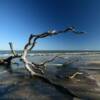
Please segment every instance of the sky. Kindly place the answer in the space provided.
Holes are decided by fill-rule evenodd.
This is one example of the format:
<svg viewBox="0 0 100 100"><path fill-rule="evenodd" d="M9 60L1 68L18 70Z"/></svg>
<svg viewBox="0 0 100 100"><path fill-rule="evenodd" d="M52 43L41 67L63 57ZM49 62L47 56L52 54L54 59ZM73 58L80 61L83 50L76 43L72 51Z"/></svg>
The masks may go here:
<svg viewBox="0 0 100 100"><path fill-rule="evenodd" d="M38 40L37 45L32 49L35 50L100 50L100 4L100 0L0 0L0 50L9 50L9 47L8 42L12 42L16 50L22 50L27 42L28 38L29 37L31 33L36 34L45 32L49 30L60 30L70 26L75 26L79 31L83 31L87 33L86 34L79 36L72 33L66 33L43 39Z"/></svg>

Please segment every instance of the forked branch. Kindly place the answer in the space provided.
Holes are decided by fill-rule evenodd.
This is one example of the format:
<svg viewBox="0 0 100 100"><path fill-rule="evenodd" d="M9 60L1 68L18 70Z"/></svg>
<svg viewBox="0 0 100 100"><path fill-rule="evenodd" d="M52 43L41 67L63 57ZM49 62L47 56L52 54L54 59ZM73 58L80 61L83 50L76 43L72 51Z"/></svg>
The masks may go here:
<svg viewBox="0 0 100 100"><path fill-rule="evenodd" d="M43 66L47 63L52 61L56 58L54 58L50 60L46 61L40 65L38 64L33 63L35 62L30 62L27 58L27 53L32 50L33 47L35 47L35 45L38 39L43 38L44 38L55 35L62 34L60 33L72 32L76 34L82 34L85 32L81 32L77 31L74 27L69 27L63 30L57 31L54 31L56 30L45 32L40 34L36 34L36 35L31 34L27 43L24 48L24 49L21 59L22 57L22 60L24 63L27 70L33 75L33 74L37 74L36 69L42 72L43 72L43 68L42 70L39 66L42 66L43 64ZM31 64L31 68L30 66Z"/></svg>

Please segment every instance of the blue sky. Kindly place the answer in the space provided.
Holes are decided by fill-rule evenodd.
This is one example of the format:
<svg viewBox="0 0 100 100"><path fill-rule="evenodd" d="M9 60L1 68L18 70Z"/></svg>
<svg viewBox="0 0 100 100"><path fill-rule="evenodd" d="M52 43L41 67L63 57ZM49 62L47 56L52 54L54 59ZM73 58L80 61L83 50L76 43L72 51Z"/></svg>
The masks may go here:
<svg viewBox="0 0 100 100"><path fill-rule="evenodd" d="M34 50L88 50L86 49L93 50L100 50L100 44L99 46L100 40L100 0L0 0L0 50L5 50L9 49L8 41L9 43L9 41L13 42L15 49L23 49L26 42L27 42L28 38L31 33L35 34L43 32L54 29L58 30L63 29L69 26L76 26L79 30L87 32L88 33L80 36L74 35L76 34L68 33L64 34L39 40Z"/></svg>

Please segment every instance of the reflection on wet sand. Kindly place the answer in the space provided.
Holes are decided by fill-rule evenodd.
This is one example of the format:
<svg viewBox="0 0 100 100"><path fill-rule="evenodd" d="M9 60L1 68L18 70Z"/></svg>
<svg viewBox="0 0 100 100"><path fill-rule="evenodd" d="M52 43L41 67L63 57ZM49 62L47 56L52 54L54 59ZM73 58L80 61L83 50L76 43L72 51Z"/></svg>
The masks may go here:
<svg viewBox="0 0 100 100"><path fill-rule="evenodd" d="M100 55L99 57L87 55L82 55L78 57L79 59L79 61L74 63L62 66L63 63L67 60L68 60L68 57L64 57L67 59L63 59L63 60L59 58L55 61L49 64L48 63L48 67L45 73L46 78L50 81L33 76L35 77L30 78L28 73L27 72L24 68L22 64L20 62L20 66L12 65L12 66L14 73L12 74L8 73L5 69L2 68L3 66L0 68L0 98L1 100L6 99L10 99L10 100L14 99L27 100L66 100L73 100L73 97L69 94L71 93L77 97L80 97L78 98L74 98L74 100L78 100L82 99L87 100L100 100L100 64L99 59L100 61ZM38 57L30 57L31 60L35 60L37 62L41 62L46 59L52 57L50 56L40 56ZM73 78L68 78L71 76L76 72L80 72L84 74L81 74L77 75ZM65 56L64 53L63 55ZM72 57L73 59L73 54Z"/></svg>

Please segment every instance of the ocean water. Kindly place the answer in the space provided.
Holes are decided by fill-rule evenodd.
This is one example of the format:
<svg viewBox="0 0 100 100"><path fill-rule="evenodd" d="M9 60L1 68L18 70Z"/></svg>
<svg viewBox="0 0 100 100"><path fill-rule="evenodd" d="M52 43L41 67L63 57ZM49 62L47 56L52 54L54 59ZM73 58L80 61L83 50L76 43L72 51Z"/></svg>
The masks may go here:
<svg viewBox="0 0 100 100"><path fill-rule="evenodd" d="M28 58L32 61L37 62L35 63L40 63L48 59L50 59L54 57L54 56L58 56L58 58L54 61L52 62L55 63L59 63L61 64L67 61L71 61L69 60L76 62L74 63L78 62L79 64L83 64L85 65L87 63L95 63L99 65L100 57L100 51L32 51L28 53ZM10 56L11 55L12 55L10 51L6 50L7 51L0 51L0 58L6 58ZM15 51L20 54L23 52L21 51ZM17 60L16 58L15 60Z"/></svg>
<svg viewBox="0 0 100 100"><path fill-rule="evenodd" d="M14 63L11 66L13 70L13 74L11 74L7 72L6 68L4 66L0 66L0 99L4 100L3 99L21 99L21 100L25 99L25 100L28 100L28 99L31 100L32 99L33 100L33 98L37 98L36 100L56 100L57 98L58 100L72 100L72 99L67 99L68 97L66 97L67 93L65 92L62 93L61 91L58 91L59 89L55 89L56 88L48 84L48 83L46 83L43 80L37 79L38 78L30 79L28 77L26 78L26 74L23 74L24 71L25 71L25 67L24 67L24 64L19 59L15 59L11 61ZM58 58L54 60L54 61L47 64L47 66L50 66L48 67L50 71L51 70L54 73L56 72L56 68L57 66L62 66L62 64L63 64L67 62L69 63L69 62L72 63L72 64L75 68L79 68L82 71L86 72L87 73L92 76L93 79L95 79L96 82L97 82L98 86L100 85L100 51L33 51L28 53L28 56L27 57L31 61L36 63L40 63L46 61L47 59L52 59L54 56L58 56ZM70 89L74 89L73 91L75 92L75 91L78 90L79 91L79 93L77 93L78 95L82 94L83 95L84 94L84 98L87 98L85 100L89 99L88 100L100 100L100 97L98 95L100 94L100 89L98 88L98 90L96 89L96 92L93 92L94 90L92 92L89 92L93 94L89 94L90 96L92 96L93 99L91 99L92 98L87 96L88 92L86 93L86 91L85 90L83 91L82 89L83 89L83 87L81 88L81 86L84 86L84 88L86 88L90 86L87 86L87 83L84 83L84 85L81 84L76 82L76 83L73 83L74 82L70 83L70 82L67 82L67 88L69 88L69 91ZM6 58L9 57L10 55L12 55L10 51L0 51L0 58ZM60 82L60 84L63 86L66 87L66 84L63 83L63 82ZM77 83L79 85L79 88L77 90L76 87L77 85L76 84ZM19 54L22 53L22 51L16 51L17 53L19 53ZM17 62L17 64L15 64L15 62ZM70 86L69 83L72 85ZM25 73L28 73L28 72L25 72ZM19 96L20 98L17 97ZM29 99L30 97L31 99Z"/></svg>

